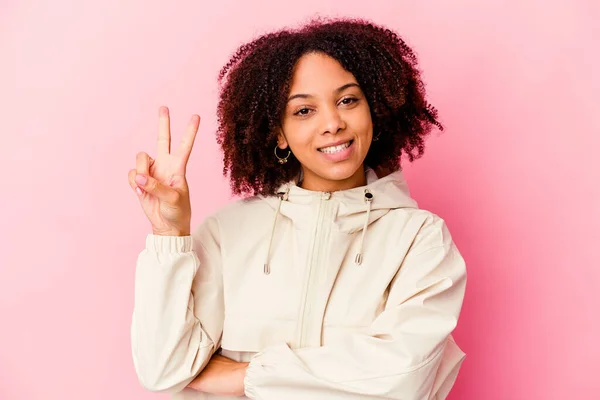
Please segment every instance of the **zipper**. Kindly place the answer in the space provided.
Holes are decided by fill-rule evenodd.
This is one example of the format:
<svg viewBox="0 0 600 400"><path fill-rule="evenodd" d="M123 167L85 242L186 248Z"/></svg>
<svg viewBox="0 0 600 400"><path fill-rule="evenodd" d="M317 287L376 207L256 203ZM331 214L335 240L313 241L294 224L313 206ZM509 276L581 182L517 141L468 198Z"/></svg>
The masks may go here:
<svg viewBox="0 0 600 400"><path fill-rule="evenodd" d="M309 265L309 269L305 287L303 303L300 324L298 345L301 348L305 347L310 325L310 319L309 317L313 301L308 301L314 297L313 293L316 285L314 281L317 274L314 271L315 269L321 261L321 254L322 250L321 239L322 229L325 213L326 204L325 206L323 201L328 201L331 197L331 192L322 192L320 198L315 233L312 246L312 253Z"/></svg>

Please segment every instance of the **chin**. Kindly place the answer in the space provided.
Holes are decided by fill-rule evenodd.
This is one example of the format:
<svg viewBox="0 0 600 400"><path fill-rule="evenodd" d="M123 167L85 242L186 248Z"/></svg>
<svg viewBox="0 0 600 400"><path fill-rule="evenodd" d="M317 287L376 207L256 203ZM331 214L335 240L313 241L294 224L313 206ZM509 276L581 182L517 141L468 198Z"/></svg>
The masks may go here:
<svg viewBox="0 0 600 400"><path fill-rule="evenodd" d="M357 172L361 168L362 164L351 163L340 163L337 165L329 166L322 169L319 174L322 178L333 181L343 181L352 178Z"/></svg>

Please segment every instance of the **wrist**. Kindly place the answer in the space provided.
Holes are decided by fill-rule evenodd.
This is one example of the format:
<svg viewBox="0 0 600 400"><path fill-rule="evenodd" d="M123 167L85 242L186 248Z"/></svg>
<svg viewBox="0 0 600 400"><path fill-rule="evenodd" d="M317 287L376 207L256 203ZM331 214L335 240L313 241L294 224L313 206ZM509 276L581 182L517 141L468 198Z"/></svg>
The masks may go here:
<svg viewBox="0 0 600 400"><path fill-rule="evenodd" d="M187 230L181 231L179 230L175 230L163 231L153 230L153 235L162 236L189 236L191 231Z"/></svg>
<svg viewBox="0 0 600 400"><path fill-rule="evenodd" d="M249 363L247 362L240 362L239 365L237 373L239 374L237 379L241 384L239 388L238 393L235 394L240 397L245 395L245 381L246 373Z"/></svg>

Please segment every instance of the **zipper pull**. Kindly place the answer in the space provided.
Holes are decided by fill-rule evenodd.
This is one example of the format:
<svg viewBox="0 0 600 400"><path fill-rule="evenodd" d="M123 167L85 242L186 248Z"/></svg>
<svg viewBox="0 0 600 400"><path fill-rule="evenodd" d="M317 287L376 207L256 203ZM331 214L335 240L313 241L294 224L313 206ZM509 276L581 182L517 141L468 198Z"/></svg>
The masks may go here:
<svg viewBox="0 0 600 400"><path fill-rule="evenodd" d="M331 192L323 192L322 195L322 199L327 200L329 200L331 197Z"/></svg>

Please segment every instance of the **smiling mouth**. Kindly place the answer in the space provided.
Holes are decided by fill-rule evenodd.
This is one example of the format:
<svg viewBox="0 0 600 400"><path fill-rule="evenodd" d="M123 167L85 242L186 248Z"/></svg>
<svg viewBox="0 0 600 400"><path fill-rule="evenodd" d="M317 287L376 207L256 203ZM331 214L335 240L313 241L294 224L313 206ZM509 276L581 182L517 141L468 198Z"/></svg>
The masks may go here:
<svg viewBox="0 0 600 400"><path fill-rule="evenodd" d="M328 154L332 154L340 152L348 148L353 142L353 140L349 140L348 142L335 146L331 146L327 147L319 148L318 151Z"/></svg>

